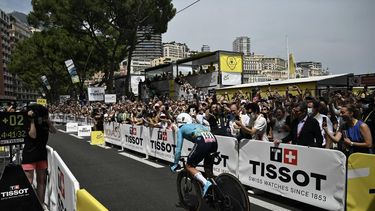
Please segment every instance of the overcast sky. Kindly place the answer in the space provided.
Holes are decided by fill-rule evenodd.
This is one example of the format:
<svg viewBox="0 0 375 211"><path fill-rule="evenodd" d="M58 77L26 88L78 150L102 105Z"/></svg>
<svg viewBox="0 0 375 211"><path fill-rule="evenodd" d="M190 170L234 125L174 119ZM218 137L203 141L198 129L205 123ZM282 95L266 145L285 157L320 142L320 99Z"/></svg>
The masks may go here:
<svg viewBox="0 0 375 211"><path fill-rule="evenodd" d="M175 41L185 43L193 50L199 50L203 44L208 44L212 50L232 50L232 43L236 36L249 36L251 40L251 51L257 54L264 54L268 56L275 56L286 57L286 34L288 38L290 51L294 54L296 61L319 61L323 63L323 67L328 67L331 73L344 73L348 72L361 73L370 73L375 72L375 11L375 0L231 0L202 0L191 7L177 14L169 24L167 33L163 34L163 42ZM0 8L8 12L15 10L27 13L31 10L30 0L0 0ZM173 0L173 3L178 11L196 0Z"/></svg>

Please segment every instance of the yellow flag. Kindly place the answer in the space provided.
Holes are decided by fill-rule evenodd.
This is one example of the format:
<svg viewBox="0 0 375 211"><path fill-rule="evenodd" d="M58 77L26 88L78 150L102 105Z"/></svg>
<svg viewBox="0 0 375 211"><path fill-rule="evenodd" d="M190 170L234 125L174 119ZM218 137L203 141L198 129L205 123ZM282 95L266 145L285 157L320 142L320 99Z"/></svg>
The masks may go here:
<svg viewBox="0 0 375 211"><path fill-rule="evenodd" d="M234 55L224 54L220 54L220 68L222 72L236 72L241 73L242 71L242 56L240 55Z"/></svg>
<svg viewBox="0 0 375 211"><path fill-rule="evenodd" d="M290 78L296 78L296 67L293 54L291 52L289 55L289 74Z"/></svg>

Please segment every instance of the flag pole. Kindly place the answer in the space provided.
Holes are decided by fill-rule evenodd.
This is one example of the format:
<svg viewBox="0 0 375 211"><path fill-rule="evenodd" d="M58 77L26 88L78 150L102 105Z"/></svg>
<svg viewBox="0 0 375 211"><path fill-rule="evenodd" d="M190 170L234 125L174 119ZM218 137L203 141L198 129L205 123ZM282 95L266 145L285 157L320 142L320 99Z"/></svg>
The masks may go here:
<svg viewBox="0 0 375 211"><path fill-rule="evenodd" d="M290 79L290 74L289 59L289 54L288 39L288 35L286 35L286 46L287 60L287 69L288 79Z"/></svg>

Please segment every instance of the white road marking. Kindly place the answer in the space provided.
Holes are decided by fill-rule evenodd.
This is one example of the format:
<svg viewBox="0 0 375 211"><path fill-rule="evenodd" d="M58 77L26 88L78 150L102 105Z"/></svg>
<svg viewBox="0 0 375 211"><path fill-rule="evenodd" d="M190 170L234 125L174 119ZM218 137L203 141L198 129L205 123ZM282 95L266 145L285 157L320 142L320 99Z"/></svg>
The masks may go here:
<svg viewBox="0 0 375 211"><path fill-rule="evenodd" d="M67 133L65 130L59 129L57 130L64 133Z"/></svg>
<svg viewBox="0 0 375 211"><path fill-rule="evenodd" d="M68 134L74 137L82 140L83 138L84 140L84 138L74 134Z"/></svg>
<svg viewBox="0 0 375 211"><path fill-rule="evenodd" d="M97 146L102 148L105 149L110 149L111 147L103 145L94 145L92 146Z"/></svg>
<svg viewBox="0 0 375 211"><path fill-rule="evenodd" d="M370 168L359 168L355 169L348 169L348 179L353 179L363 177L368 177L370 174Z"/></svg>
<svg viewBox="0 0 375 211"><path fill-rule="evenodd" d="M119 154L132 159L143 163L147 165L151 166L155 168L163 168L164 166L158 164L150 161L143 158L140 158L136 156L130 154L128 153L123 152L119 153Z"/></svg>
<svg viewBox="0 0 375 211"><path fill-rule="evenodd" d="M260 199L249 196L249 198L250 204L254 204L260 206L269 210L278 211L290 211L290 209L287 209L265 201L261 200Z"/></svg>

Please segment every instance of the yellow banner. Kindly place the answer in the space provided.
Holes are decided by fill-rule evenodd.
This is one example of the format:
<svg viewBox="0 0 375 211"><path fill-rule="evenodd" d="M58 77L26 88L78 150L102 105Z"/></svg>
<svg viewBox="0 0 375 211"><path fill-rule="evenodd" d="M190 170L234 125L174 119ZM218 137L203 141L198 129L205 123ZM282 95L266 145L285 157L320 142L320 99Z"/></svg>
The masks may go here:
<svg viewBox="0 0 375 211"><path fill-rule="evenodd" d="M91 134L91 143L89 144L94 145L100 145L105 143L104 140L104 135L103 131L92 131Z"/></svg>
<svg viewBox="0 0 375 211"><path fill-rule="evenodd" d="M234 55L220 54L220 70L223 72L235 72L242 73L243 66L242 57L241 55Z"/></svg>
<svg viewBox="0 0 375 211"><path fill-rule="evenodd" d="M37 104L44 105L42 106L47 106L47 100L42 98L38 98L40 99L37 99Z"/></svg>
<svg viewBox="0 0 375 211"><path fill-rule="evenodd" d="M289 74L290 78L296 78L296 66L293 54L291 54L293 53L289 54Z"/></svg>
<svg viewBox="0 0 375 211"><path fill-rule="evenodd" d="M354 211L375 210L375 155L369 154L358 153L354 153L349 157L348 162L348 166L347 197L347 210Z"/></svg>

